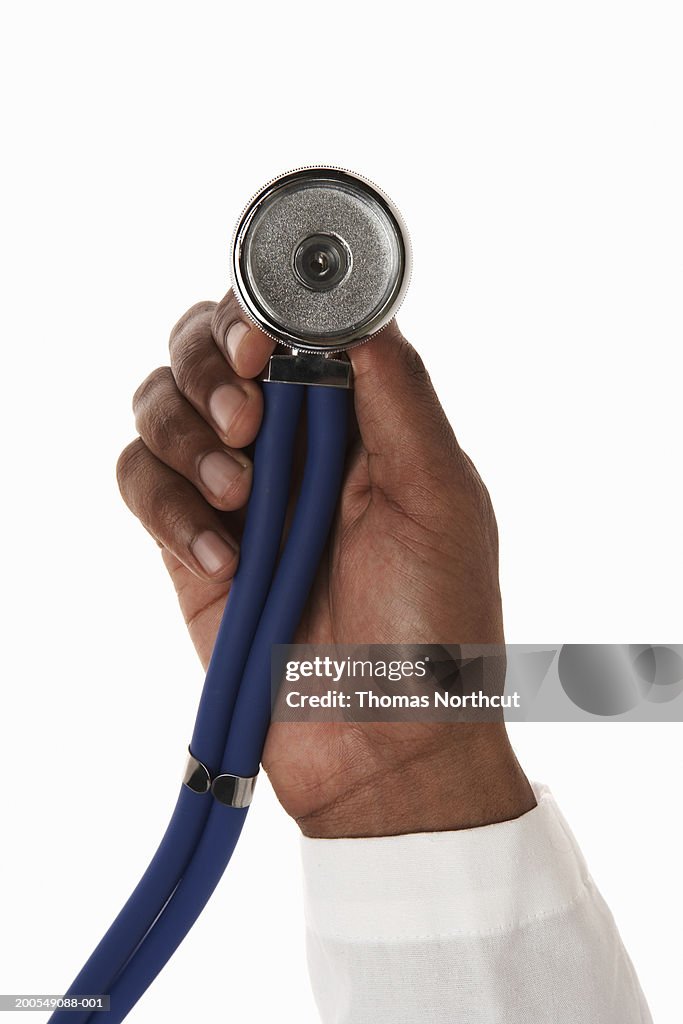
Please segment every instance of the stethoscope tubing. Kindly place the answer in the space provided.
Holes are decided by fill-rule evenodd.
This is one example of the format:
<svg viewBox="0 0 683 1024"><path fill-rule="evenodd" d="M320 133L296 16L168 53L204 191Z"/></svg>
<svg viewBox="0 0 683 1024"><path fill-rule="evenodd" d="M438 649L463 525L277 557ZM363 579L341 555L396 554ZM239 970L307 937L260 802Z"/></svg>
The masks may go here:
<svg viewBox="0 0 683 1024"><path fill-rule="evenodd" d="M193 754L215 775L220 764L244 668L272 578L288 504L295 438L305 390L299 385L271 384L264 386L264 418L255 447L253 484L241 549L240 563L219 629L204 684L190 746ZM159 847L138 885L70 987L67 995L108 993L176 889L200 841L214 802L210 793L199 794L182 785L172 817ZM86 1024L92 1011L55 1011L49 1024Z"/></svg>
<svg viewBox="0 0 683 1024"><path fill-rule="evenodd" d="M347 431L347 392L341 389L312 387L307 389L307 456L301 488L286 543L255 634L235 705L220 772L248 777L257 774L270 721L271 703L271 646L290 643L298 625L326 543L337 502L345 460ZM158 975L194 924L219 881L231 857L247 815L247 808L233 808L214 801L204 831L186 872L152 930L111 989L111 1009L106 1017L111 1024L120 1023Z"/></svg>
<svg viewBox="0 0 683 1024"><path fill-rule="evenodd" d="M264 417L255 448L252 498L248 506L239 567L231 588L229 612L221 621L203 688L190 747L194 756L208 768L212 776L216 773L225 748L227 734L240 687L244 668L270 587L281 544L281 538L290 497L291 474L298 426L305 395L304 386L288 384L263 383Z"/></svg>

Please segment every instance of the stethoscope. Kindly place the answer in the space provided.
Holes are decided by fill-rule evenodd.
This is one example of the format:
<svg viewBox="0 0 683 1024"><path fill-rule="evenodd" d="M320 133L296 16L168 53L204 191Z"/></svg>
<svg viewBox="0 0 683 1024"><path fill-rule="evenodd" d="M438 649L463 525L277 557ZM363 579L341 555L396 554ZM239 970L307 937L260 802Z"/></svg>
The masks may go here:
<svg viewBox="0 0 683 1024"><path fill-rule="evenodd" d="M338 498L346 453L351 367L343 352L377 334L391 320L407 289L410 273L410 245L403 220L392 202L371 182L341 169L314 167L290 172L269 182L248 204L237 223L232 248L232 286L245 315L282 346L271 357L263 379L264 419L255 445L253 483L241 547L240 562L220 624L199 705L180 794L165 835L140 882L70 987L67 996L109 994L108 1021L121 1022L155 979L197 919L219 881L237 844L252 798L270 720L272 646L293 641L327 538ZM306 416L306 461L291 523L283 536L290 495L295 440L304 407ZM50 1024L89 1024L93 1010L56 1010Z"/></svg>

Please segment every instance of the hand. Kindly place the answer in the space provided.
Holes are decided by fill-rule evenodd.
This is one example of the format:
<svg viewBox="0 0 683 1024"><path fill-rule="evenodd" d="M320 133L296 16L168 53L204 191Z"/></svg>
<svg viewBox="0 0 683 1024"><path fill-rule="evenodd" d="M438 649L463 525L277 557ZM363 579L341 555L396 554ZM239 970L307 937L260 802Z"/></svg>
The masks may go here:
<svg viewBox="0 0 683 1024"><path fill-rule="evenodd" d="M460 449L420 358L393 321L376 339L349 352L353 367L356 432L349 454L337 518L295 640L301 643L503 643L503 628L499 588L497 529L489 495L469 457ZM262 414L262 395L254 378L262 371L273 348L271 340L244 320L231 292L220 304L202 303L190 308L170 334L170 366L157 369L138 387L133 403L139 437L123 451L116 470L124 499L159 544L192 639L204 666L208 664L222 610L238 563L239 543L253 469L244 449L255 440ZM518 816L535 805L534 795L515 758L502 724L336 724L293 723L272 725L262 760L282 804L308 835L325 837L375 835L472 827Z"/></svg>

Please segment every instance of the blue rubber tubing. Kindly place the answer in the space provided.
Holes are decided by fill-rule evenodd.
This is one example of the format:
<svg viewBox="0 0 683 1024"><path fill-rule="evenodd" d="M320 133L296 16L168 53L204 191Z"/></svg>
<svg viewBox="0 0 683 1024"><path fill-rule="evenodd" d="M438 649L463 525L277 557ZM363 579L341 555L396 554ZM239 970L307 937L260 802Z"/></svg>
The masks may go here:
<svg viewBox="0 0 683 1024"><path fill-rule="evenodd" d="M307 395L308 433L307 457L302 485L290 531L252 645L232 717L221 772L249 777L257 774L270 721L271 701L271 645L291 643L298 625L324 549L337 502L344 465L347 433L347 392L341 389L310 387ZM207 903L228 864L246 818L247 810L229 807L214 801L201 839L186 872L162 914L111 990L111 1010L105 1014L109 1024L121 1023L177 949Z"/></svg>
<svg viewBox="0 0 683 1024"><path fill-rule="evenodd" d="M241 547L240 561L220 625L201 696L191 743L192 754L208 767L211 776L217 774L245 664L271 582L279 550L290 491L291 467L295 440L305 389L296 385L270 383L264 386L264 417L255 448L252 492ZM201 838L213 801L211 794L196 794L183 785L171 819L158 849L138 885L70 987L67 995L106 994L175 890ZM48 1024L85 1024L93 1011L55 1011Z"/></svg>

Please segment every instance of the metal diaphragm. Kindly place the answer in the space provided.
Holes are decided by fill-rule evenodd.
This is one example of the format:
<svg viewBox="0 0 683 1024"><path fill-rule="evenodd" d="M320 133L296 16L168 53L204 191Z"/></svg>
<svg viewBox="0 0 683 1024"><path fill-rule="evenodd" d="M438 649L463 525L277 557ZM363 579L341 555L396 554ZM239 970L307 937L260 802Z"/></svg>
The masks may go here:
<svg viewBox="0 0 683 1024"><path fill-rule="evenodd" d="M400 214L388 198L370 182L348 171L316 166L288 173L270 182L252 199L240 218L234 234L232 261L233 288L239 301L254 323L276 340L303 351L336 352L365 340L386 326L398 308L408 286L411 261L409 239Z"/></svg>

